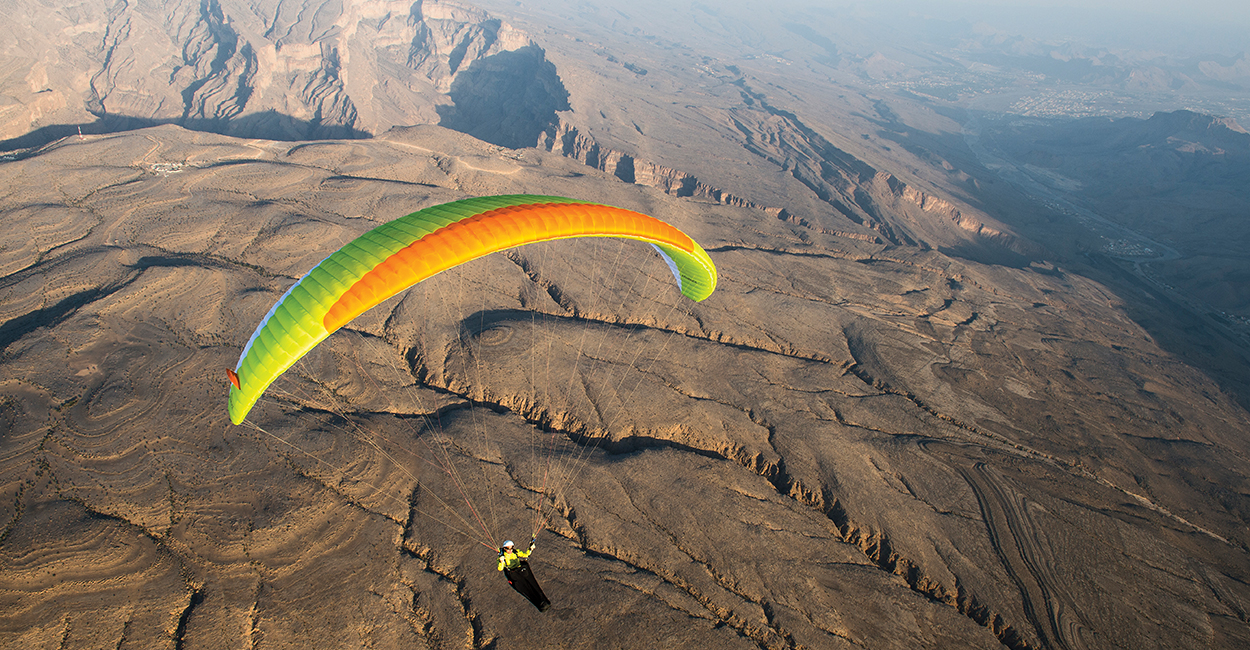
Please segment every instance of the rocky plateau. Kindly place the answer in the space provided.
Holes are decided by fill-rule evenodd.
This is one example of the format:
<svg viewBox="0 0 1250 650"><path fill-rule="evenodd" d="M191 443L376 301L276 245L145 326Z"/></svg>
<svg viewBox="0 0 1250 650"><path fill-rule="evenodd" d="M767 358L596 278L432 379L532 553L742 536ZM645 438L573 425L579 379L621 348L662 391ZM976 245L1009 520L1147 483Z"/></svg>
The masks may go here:
<svg viewBox="0 0 1250 650"><path fill-rule="evenodd" d="M665 10L643 2L631 12L568 3L228 0L59 4L4 0L0 102L0 605L0 648L915 648L1234 648L1250 646L1250 384L1245 336L1211 304L1240 311L1241 233L1225 196L1240 196L1247 135L1232 123L1173 113L1152 120L1069 123L1064 147L1036 122L990 122L956 105L874 92L816 59L833 53L813 36L802 66L768 56L767 40L796 32L765 11L748 32L729 12L696 8L700 25L677 41ZM570 196L642 211L680 227L704 246L719 269L719 289L703 303L685 301L650 247L575 239L498 253L440 275L380 305L331 337L278 381L242 427L228 422L226 377L258 321L293 281L341 245L376 225L428 206L472 196L522 193ZM541 614L513 592L495 570L495 544L540 529L533 566L554 606ZM1157 169L1177 184L1117 214L1126 179ZM1104 247L1111 229L1134 246L1172 236L1152 257ZM1187 215L1215 215L1182 229L1161 215ZM1219 253L1227 273L1212 279L1203 260ZM1110 150L1123 166L1098 167Z"/></svg>

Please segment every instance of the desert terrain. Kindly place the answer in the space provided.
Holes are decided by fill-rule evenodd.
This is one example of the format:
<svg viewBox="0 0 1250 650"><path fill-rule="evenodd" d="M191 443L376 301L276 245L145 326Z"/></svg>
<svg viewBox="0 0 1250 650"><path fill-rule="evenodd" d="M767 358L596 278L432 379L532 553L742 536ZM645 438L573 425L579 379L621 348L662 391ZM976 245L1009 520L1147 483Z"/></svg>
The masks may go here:
<svg viewBox="0 0 1250 650"><path fill-rule="evenodd" d="M1250 644L1250 399L1237 199L1249 136L1233 121L1171 112L1150 120L1074 122L1046 132L1038 122L994 119L958 102L887 92L863 72L881 63L766 15L748 39L734 16L708 9L686 41L665 30L662 10L643 16L560 3L224 2L55 7L9 0L13 15L46 30L9 29L0 185L0 648L536 647L797 648L1236 648ZM571 240L516 249L464 264L393 298L339 330L277 382L241 427L228 422L226 378L256 325L290 284L340 246L377 225L434 204L495 193L569 196L645 212L689 232L718 265L718 290L699 304L682 298L660 256L637 242ZM495 571L495 546L539 529L533 567L554 607L540 614ZM1125 179L1163 166L1175 182L1121 210ZM769 54L768 40L806 33L790 59ZM1202 200L1191 228L1167 219ZM1110 174L1095 160L1119 153L1122 166Z"/></svg>

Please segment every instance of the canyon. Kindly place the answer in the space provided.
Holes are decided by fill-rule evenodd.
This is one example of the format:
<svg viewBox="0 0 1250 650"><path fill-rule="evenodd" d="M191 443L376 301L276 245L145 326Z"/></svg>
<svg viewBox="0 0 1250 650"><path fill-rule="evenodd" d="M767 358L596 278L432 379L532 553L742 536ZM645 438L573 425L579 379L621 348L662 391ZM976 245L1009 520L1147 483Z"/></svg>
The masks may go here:
<svg viewBox="0 0 1250 650"><path fill-rule="evenodd" d="M15 20L5 26L0 198L0 647L739 647L1232 648L1250 644L1250 447L1241 294L1234 198L1249 136L1234 122L1188 113L1058 124L987 116L955 104L877 91L830 67L867 65L810 37L802 66L743 44L732 28L671 37L664 11L575 10L574 3L314 2L83 3L65 7L4 0ZM685 301L650 247L576 239L508 250L434 277L356 319L289 371L241 427L228 423L226 376L259 321L292 282L338 247L379 224L442 202L490 194L563 195L642 211L679 227L706 248L720 274L718 290L702 303ZM533 566L554 608L541 614L515 595L495 570L494 545L540 524ZM1125 183L1150 172L1177 180L1157 197ZM1115 211L1129 191L1138 207ZM1224 275L1207 272L1217 252Z"/></svg>

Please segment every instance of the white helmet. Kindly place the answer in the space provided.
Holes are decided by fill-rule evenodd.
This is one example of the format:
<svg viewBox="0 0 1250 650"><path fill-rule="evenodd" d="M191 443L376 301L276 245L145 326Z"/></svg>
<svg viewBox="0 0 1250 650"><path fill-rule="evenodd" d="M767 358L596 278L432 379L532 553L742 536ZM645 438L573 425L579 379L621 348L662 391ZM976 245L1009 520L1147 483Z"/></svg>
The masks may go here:
<svg viewBox="0 0 1250 650"><path fill-rule="evenodd" d="M514 543L510 540L506 540L503 545L504 548L514 547Z"/></svg>

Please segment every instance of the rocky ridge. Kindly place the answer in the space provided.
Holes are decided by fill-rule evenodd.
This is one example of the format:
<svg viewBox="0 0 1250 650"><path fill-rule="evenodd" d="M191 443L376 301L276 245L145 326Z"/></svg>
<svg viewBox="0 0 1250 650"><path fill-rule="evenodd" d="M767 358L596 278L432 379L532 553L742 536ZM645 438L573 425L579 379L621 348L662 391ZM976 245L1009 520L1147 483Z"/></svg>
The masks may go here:
<svg viewBox="0 0 1250 650"><path fill-rule="evenodd" d="M625 180L662 188L678 196L696 196L727 204L754 205L777 215L788 206L783 196L741 196L728 191L724 182L707 180L703 170L654 162L643 147L603 146L571 106L559 72L527 33L481 10L452 2L355 2L339 10L317 3L280 4L273 11L216 0L175 4L160 11L145 4L119 4L93 14L92 2L38 19L62 26L60 38L16 33L9 54L50 51L91 62L86 85L44 62L33 64L23 84L8 127L9 146L26 146L85 129L88 133L160 123L241 136L293 139L373 136L399 124L438 123L503 146L557 149ZM887 172L881 172L839 148L790 111L776 107L739 74L724 79L738 97L721 109L735 149L720 154L721 160L740 158L741 150L788 175L859 228L847 233L896 245L975 250L986 247L1036 259L1041 251L970 205L957 206ZM36 6L13 1L15 15L39 13ZM598 97L598 90L576 86L581 101ZM50 113L39 107L55 94L61 108ZM87 113L72 112L79 101Z"/></svg>
<svg viewBox="0 0 1250 650"><path fill-rule="evenodd" d="M913 208L918 208L926 216L918 220L901 217L911 223L923 223L933 219L948 221L974 236L977 243L997 246L1023 255L1042 256L1043 248L1008 232L992 227L956 207L951 203L909 185L889 173L866 167L839 174L836 180L822 177L821 181L810 181L810 170L792 170L793 174L816 194L857 225L865 227L865 232L825 231L830 234L882 244L903 245L928 245L928 241L916 241L904 234L902 241L891 225L891 215L905 215ZM701 181L694 175L600 145L591 137L563 119L539 136L537 146L548 151L555 151L627 182L655 188L673 196L695 198L722 204L755 208L777 218L805 225L812 225L792 215L783 207L761 205ZM738 127L746 136L746 148L766 159L775 160L775 152L767 152L750 143L759 136L739 122ZM834 153L818 159L826 165L849 158L826 143L822 143ZM928 237L939 242L950 242L949 238ZM840 187L835 196L829 185Z"/></svg>
<svg viewBox="0 0 1250 650"><path fill-rule="evenodd" d="M397 125L439 122L437 107L453 103L447 96L462 72L483 59L533 46L528 36L478 9L453 2L389 0L340 3L306 2L257 5L229 0L189 1L170 4L122 3L111 5L89 2L49 11L33 1L7 0L11 24L7 47L0 53L19 68L9 76L10 109L0 135L12 139L47 128L43 142L77 124L89 132L125 126L175 122L189 128L248 136L290 139L367 136ZM18 145L40 139L28 134ZM20 25L47 27L27 30Z"/></svg>
<svg viewBox="0 0 1250 650"><path fill-rule="evenodd" d="M746 207L714 204L631 184L550 152L502 150L438 127L397 131L381 139L312 145L234 140L164 127L117 136L74 139L5 166L6 214L43 204L48 220L72 208L88 228L11 234L5 250L38 241L4 279L4 414L8 428L3 539L5 632L14 648L54 636L73 644L209 645L224 639L296 644L313 638L380 645L599 642L607 638L763 648L936 645L1032 647L1230 645L1244 625L1239 519L1208 486L1244 484L1235 460L1246 455L1229 421L1246 415L1198 374L1163 355L1092 283L1050 268L1002 269L818 232ZM624 254L585 243L497 256L423 286L334 336L256 412L256 429L227 426L221 404L221 368L233 362L254 321L294 276L321 258L308 240L341 241L390 213L467 193L566 193L657 212L703 241L723 273L715 300L672 307L659 288L579 262ZM445 440L454 461L478 477L469 488L477 504L495 502L507 531L521 526L543 477L527 439L553 437L577 478L561 482L542 543L544 583L564 604L538 637L525 641L508 633L527 616L440 505L460 489L421 462ZM59 609L66 575L91 583L92 615ZM642 246L621 264L661 279L668 273ZM100 556L84 574L82 555L47 536L55 528ZM531 383L536 350L551 373L579 372ZM56 187L27 182L53 168ZM640 625L620 628L622 602Z"/></svg>
<svg viewBox="0 0 1250 650"><path fill-rule="evenodd" d="M1029 243L954 191L938 192L934 174L880 161L918 161L920 155L861 144L788 104L773 75L704 64L707 70L552 37L463 64L445 90L455 110L434 113L457 128L397 128L373 139L297 143L236 139L165 126L116 135L66 138L0 164L7 231L0 284L1 414L6 428L0 549L4 645L199 647L227 643L461 647L598 644L740 647L1235 647L1247 641L1246 412L1200 371L1176 358L1130 315L1130 299L1060 263L1028 261ZM520 192L577 196L651 212L685 229L706 247L722 272L718 294L698 306L667 301L668 272L650 252L580 243L513 251L436 279L353 323L295 370L245 428L227 426L221 409L222 369L233 363L252 326L289 283L326 253L308 242L342 242L389 217L461 196ZM501 588L485 552L443 503L462 489L490 507L498 535L525 529L544 482L532 439L546 439L576 476L553 491L542 549L543 582L563 603L541 626ZM498 102L490 80L517 69L530 73L539 106L554 113L566 84L568 105L534 148L510 148L519 127L481 131ZM658 95L639 83L695 87L694 74L707 96L658 113L641 109ZM885 104L854 99L872 124L901 140L920 113L891 116ZM441 454L475 478L459 485L427 461ZM289 20L306 28L333 23L333 11ZM975 261L994 250L1015 253L1011 266ZM641 272L632 280L587 259ZM308 96L334 97L328 80ZM535 384L536 367L561 374Z"/></svg>

